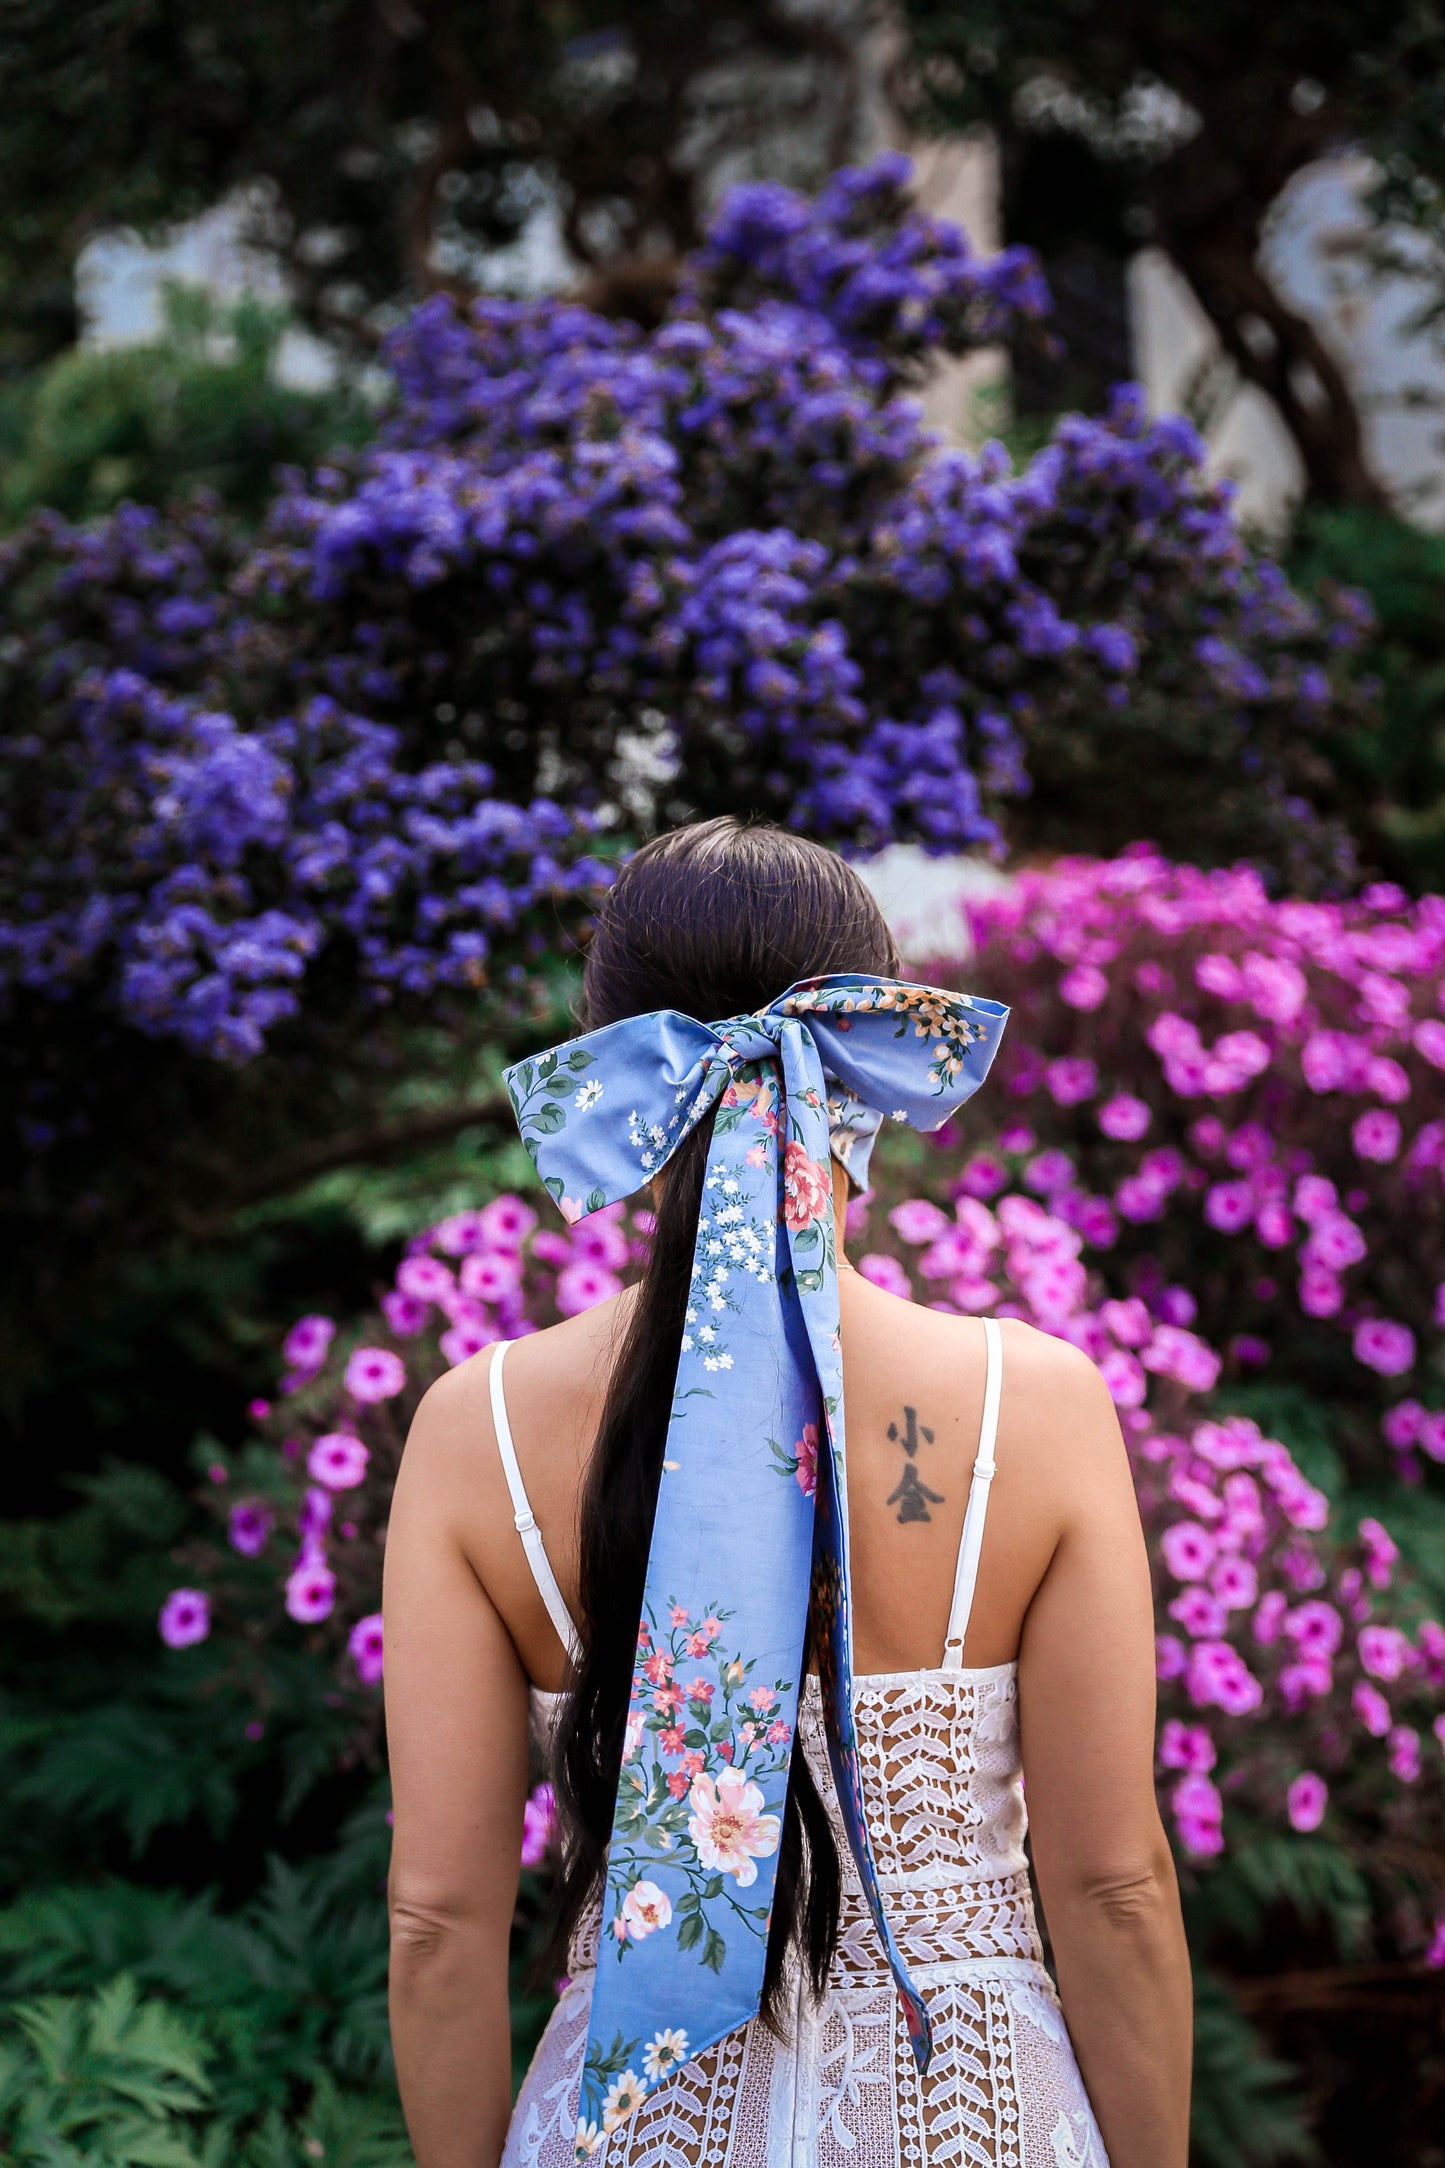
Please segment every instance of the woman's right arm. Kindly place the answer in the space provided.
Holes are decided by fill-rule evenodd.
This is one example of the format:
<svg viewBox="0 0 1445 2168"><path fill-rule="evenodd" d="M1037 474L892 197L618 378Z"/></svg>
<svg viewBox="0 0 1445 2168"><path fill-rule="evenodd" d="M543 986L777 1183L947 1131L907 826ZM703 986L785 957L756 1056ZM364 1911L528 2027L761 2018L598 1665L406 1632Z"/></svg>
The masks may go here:
<svg viewBox="0 0 1445 2168"><path fill-rule="evenodd" d="M1156 1708L1154 1626L1147 1556L1130 1470L1113 1405L1098 1370L1075 1350L1056 1343L1038 1365L1050 1374L1039 1400L1059 1449L1060 1532L1053 1558L1027 1613L1019 1652L1022 1750L1036 1876L1056 1964L1060 2000L1112 2168L1186 2168L1193 2014L1190 1973L1171 1852L1159 1817L1153 1781ZM1059 1437L1059 1405L1069 1409L1067 1436Z"/></svg>

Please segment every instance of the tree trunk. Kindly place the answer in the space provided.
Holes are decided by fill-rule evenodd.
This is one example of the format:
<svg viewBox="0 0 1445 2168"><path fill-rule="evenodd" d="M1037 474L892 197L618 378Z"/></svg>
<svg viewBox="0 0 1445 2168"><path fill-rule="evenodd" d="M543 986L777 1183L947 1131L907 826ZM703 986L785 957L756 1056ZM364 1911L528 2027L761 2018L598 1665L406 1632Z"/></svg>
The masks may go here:
<svg viewBox="0 0 1445 2168"><path fill-rule="evenodd" d="M1367 465L1360 411L1343 369L1310 321L1284 302L1266 278L1258 262L1258 230L1227 221L1195 233L1171 236L1166 244L1214 327L1223 348L1246 381L1261 388L1273 402L1299 450L1309 497L1318 502L1389 507L1389 494Z"/></svg>

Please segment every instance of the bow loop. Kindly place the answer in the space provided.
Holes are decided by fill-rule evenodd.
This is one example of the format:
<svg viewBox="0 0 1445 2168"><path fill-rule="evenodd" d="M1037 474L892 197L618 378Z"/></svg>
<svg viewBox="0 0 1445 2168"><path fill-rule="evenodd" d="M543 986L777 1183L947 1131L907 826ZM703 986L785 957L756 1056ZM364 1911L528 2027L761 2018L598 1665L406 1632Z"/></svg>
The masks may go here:
<svg viewBox="0 0 1445 2168"><path fill-rule="evenodd" d="M625 1198L652 1180L701 1118L714 1111L677 1377L657 1499L608 1863L576 2148L582 2159L669 2074L755 2015L759 2006L810 1604L816 1621L827 1744L844 1825L920 2064L929 2058L929 2020L885 1919L863 1810L853 1718L845 1436L831 1158L860 1182L882 1116L934 1129L983 1082L1008 1013L999 1003L888 980L838 974L801 982L759 1012L706 1025L672 1010L626 1019L508 1070L506 1084L537 1171L569 1222Z"/></svg>

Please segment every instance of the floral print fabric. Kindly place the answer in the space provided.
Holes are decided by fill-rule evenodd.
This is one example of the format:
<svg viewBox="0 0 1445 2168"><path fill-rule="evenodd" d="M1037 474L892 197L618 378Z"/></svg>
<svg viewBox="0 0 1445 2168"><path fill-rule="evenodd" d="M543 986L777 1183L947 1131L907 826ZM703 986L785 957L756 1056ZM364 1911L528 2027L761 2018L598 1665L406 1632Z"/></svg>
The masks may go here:
<svg viewBox="0 0 1445 2168"><path fill-rule="evenodd" d="M861 1183L881 1116L936 1128L983 1082L1008 1015L1003 1005L941 990L849 974L801 982L762 1012L707 1025L670 1010L624 1020L509 1069L506 1080L523 1137L544 1184L570 1222L633 1193L655 1175L698 1121L715 1108L686 1319L650 1554L603 1906L602 1943L581 2081L577 2152L583 2158L642 2105L651 2086L749 2020L758 2011L810 1596L817 1625L827 1749L844 1827L920 2068L929 2060L929 2018L884 1917L864 1810L853 1717L844 1420L830 1158L834 1154Z"/></svg>

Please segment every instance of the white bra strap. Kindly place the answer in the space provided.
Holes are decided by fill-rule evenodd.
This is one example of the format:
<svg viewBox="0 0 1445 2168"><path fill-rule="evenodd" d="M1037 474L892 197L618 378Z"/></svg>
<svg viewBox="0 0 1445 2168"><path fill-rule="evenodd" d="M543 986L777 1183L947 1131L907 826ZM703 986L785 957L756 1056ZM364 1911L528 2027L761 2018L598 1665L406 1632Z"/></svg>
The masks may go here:
<svg viewBox="0 0 1445 2168"><path fill-rule="evenodd" d="M972 1606L980 1558L990 1485L996 1466L994 1455L1002 1385L1002 1352L1000 1328L996 1319L985 1318L986 1375L980 1437L961 1539L942 1669L961 1669L964 1642Z"/></svg>
<svg viewBox="0 0 1445 2168"><path fill-rule="evenodd" d="M496 1343L489 1366L491 1406L498 1449L514 1510L514 1523L522 1540L535 1584L570 1661L576 1664L581 1654L580 1641L546 1552L542 1533L530 1507L516 1455L506 1407L502 1378L504 1360L509 1342Z"/></svg>

